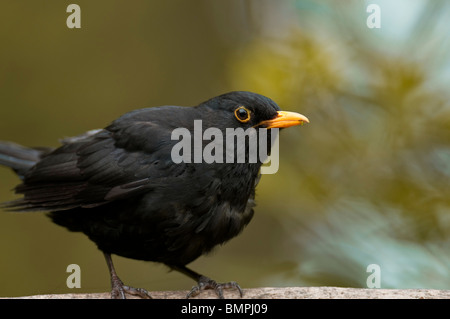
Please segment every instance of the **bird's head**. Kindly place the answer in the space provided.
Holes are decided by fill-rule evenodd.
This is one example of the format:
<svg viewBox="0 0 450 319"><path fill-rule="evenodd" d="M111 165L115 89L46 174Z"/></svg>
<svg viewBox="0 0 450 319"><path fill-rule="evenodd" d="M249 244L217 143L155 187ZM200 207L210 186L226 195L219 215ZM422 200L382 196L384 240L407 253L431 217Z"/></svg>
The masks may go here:
<svg viewBox="0 0 450 319"><path fill-rule="evenodd" d="M203 134L194 134L194 138L203 138L203 147L208 151L214 148L219 150L223 149L227 163L254 163L256 171L270 153L277 133L267 129L279 129L310 122L305 116L294 112L281 111L279 106L272 100L264 96L254 93L242 91L235 91L215 97L201 104L195 108L195 119L201 119ZM214 152L214 158L222 158L220 153ZM194 142L194 145L201 145Z"/></svg>
<svg viewBox="0 0 450 319"><path fill-rule="evenodd" d="M242 127L244 130L251 127L256 128L286 128L291 126L300 125L309 122L308 118L298 113L293 112L281 111L280 107L271 99L255 93L243 91L236 91L224 94L211 99L201 104L200 109L207 109L212 112L204 115L209 119L210 123L217 123L220 121L220 126L232 128Z"/></svg>

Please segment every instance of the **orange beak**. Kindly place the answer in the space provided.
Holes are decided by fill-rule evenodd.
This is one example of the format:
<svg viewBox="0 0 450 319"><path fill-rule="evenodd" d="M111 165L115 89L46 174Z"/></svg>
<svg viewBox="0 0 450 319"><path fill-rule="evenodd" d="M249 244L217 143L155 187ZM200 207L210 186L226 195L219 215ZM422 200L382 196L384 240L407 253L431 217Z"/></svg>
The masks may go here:
<svg viewBox="0 0 450 319"><path fill-rule="evenodd" d="M258 125L265 125L268 129L271 128L285 128L297 125L303 125L306 121L306 123L310 123L309 122L308 118L301 114L293 112L282 111L278 111L277 116L273 119L260 122Z"/></svg>

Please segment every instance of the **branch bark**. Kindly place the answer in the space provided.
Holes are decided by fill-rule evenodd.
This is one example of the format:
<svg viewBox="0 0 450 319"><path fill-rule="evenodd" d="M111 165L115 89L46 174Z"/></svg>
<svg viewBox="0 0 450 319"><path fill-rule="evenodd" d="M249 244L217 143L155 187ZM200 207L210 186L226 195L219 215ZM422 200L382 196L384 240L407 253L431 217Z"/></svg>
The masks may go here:
<svg viewBox="0 0 450 319"><path fill-rule="evenodd" d="M243 299L450 299L450 290L420 289L372 289L352 288L330 287L267 287L263 288L255 288L245 289ZM54 294L38 295L19 297L11 297L21 299L110 299L110 292L106 293L70 294ZM184 299L189 291L155 291L150 293L154 299ZM191 299L217 299L214 291L208 290ZM237 291L224 291L225 298L239 298ZM136 299L136 297L127 294L127 298Z"/></svg>

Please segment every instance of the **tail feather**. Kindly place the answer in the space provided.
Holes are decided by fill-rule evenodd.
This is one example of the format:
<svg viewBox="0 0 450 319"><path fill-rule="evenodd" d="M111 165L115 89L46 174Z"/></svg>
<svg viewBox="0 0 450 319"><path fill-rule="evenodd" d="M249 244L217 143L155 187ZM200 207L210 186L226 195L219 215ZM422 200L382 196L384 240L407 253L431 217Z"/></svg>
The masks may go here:
<svg viewBox="0 0 450 319"><path fill-rule="evenodd" d="M29 148L10 142L4 142L0 141L0 165L6 166L11 168L22 178L30 168L34 166L44 155L49 153L53 149L49 148Z"/></svg>

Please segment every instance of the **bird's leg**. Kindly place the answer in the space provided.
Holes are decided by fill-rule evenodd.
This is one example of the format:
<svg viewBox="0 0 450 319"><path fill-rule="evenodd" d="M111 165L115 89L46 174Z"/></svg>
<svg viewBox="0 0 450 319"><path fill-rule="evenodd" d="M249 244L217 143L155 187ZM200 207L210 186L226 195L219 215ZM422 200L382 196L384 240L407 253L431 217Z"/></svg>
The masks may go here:
<svg viewBox="0 0 450 319"><path fill-rule="evenodd" d="M220 299L224 299L223 293L223 289L228 289L232 288L238 290L241 298L243 296L243 292L240 286L234 281L226 283L219 283L207 277L197 273L188 268L184 266L176 266L170 265L170 269L176 270L184 274L197 281L198 285L193 287L186 297L189 298L198 295L201 291L209 289L214 289L215 292Z"/></svg>
<svg viewBox="0 0 450 319"><path fill-rule="evenodd" d="M117 275L113 264L112 259L110 254L104 252L105 259L110 273L112 290L111 291L111 299L126 299L125 293L138 296L145 299L152 299L151 295L145 289L139 288L135 288L124 285L123 283Z"/></svg>

